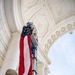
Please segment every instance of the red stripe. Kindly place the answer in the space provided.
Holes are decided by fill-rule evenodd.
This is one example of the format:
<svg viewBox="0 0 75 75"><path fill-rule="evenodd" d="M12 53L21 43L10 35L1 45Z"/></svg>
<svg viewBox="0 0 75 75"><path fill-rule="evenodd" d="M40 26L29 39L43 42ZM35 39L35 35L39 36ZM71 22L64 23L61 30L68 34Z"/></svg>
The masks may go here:
<svg viewBox="0 0 75 75"><path fill-rule="evenodd" d="M32 52L30 42L31 38L30 40L30 35L28 35L28 42L29 48L30 52L29 50L30 54L30 66L29 70L28 75L32 75Z"/></svg>
<svg viewBox="0 0 75 75"><path fill-rule="evenodd" d="M24 37L21 37L20 40L20 55L19 68L19 73L18 71L19 75L23 75L24 71L25 71L24 64Z"/></svg>

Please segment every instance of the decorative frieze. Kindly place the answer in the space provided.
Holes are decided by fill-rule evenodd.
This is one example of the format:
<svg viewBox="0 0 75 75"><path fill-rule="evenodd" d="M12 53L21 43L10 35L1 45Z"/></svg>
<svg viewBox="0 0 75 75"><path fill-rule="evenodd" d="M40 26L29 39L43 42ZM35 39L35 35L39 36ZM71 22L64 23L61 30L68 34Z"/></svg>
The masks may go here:
<svg viewBox="0 0 75 75"><path fill-rule="evenodd" d="M61 29L62 32L65 32L66 30L65 26L64 28L63 26Z"/></svg>
<svg viewBox="0 0 75 75"><path fill-rule="evenodd" d="M48 44L51 44L51 39L49 39L47 40Z"/></svg>
<svg viewBox="0 0 75 75"><path fill-rule="evenodd" d="M55 35L56 34L58 37L60 35L60 31L56 31Z"/></svg>
<svg viewBox="0 0 75 75"><path fill-rule="evenodd" d="M57 39L62 35L66 33L71 31L72 32L75 28L75 22L74 21L70 23L62 26L60 27L59 25L59 28L55 29L54 33L50 34L51 32L48 34L47 33L48 36L44 37L47 39L45 40L44 38L44 41L48 40L47 41L44 46L45 46L44 50L47 51L48 54L49 47L50 48L54 41L56 41L56 39Z"/></svg>

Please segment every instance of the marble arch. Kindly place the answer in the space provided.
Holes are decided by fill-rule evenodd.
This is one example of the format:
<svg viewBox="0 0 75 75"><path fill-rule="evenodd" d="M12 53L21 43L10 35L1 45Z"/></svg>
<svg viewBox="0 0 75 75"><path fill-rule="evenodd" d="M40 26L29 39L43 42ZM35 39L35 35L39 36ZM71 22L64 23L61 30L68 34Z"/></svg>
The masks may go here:
<svg viewBox="0 0 75 75"><path fill-rule="evenodd" d="M53 41L54 43L54 39L59 38L57 37L62 36L60 35L70 31L75 28L73 22L74 24L74 17L75 19L74 15L75 13L74 4L73 0L71 1L67 0L69 1L64 0L63 3L62 3L61 4L62 0L59 1L60 4L59 5L57 1L47 0L49 1L45 0L15 0L9 1L11 0L6 0L4 1L5 3L5 8L7 19L8 20L9 20L8 22L10 25L9 26L11 30L12 32L12 30L16 31L13 29L11 29L11 28L15 27L17 31L18 30L20 31L22 27L22 26L26 24L26 22L31 21L34 23L38 31L39 42L43 45L44 48L46 44L47 47L47 43L48 39L50 41L49 39L51 39L51 43ZM12 12L14 13L10 14L13 22L12 23L14 25L12 25L10 24L11 22L10 22L9 14L11 11L12 9ZM67 4L65 9L65 5L64 7L63 4L64 3L65 4L64 2L68 3ZM71 4L71 6L69 9L69 4ZM10 8L8 8L7 6L8 4ZM56 13L52 12L56 10ZM57 11L56 9L55 5L56 7L57 5ZM66 10L67 7L68 10ZM9 9L11 9L10 12ZM60 9L63 8L62 10ZM11 4L11 8L10 6ZM8 10L9 12L8 14ZM14 19L13 17L14 15ZM62 7L59 7L60 6Z"/></svg>
<svg viewBox="0 0 75 75"><path fill-rule="evenodd" d="M17 38L12 38L18 33L17 37L20 35L22 28L26 23L26 22L31 21L33 22L37 29L38 33L39 42L38 59L38 68L41 66L42 66L42 70L43 72L45 68L46 70L46 74L44 75L46 75L47 75L48 71L48 64L52 63L51 62L48 57L47 55L49 50L51 46L54 42L56 39L60 38L60 36L64 35L66 33L71 31L75 29L75 1L73 0L0 0L0 22L1 20L0 29L0 45L1 43L0 48L5 51L3 52L2 53L0 49L0 61L3 61L1 62L0 62L0 66L2 70L2 73L4 69L3 65L7 62L4 62L8 60L5 60L6 53L11 53L7 51L10 50L9 45L10 42L11 44L11 39L15 39L14 40ZM39 75L43 75L45 74L44 73L40 73L40 71L38 70L39 74ZM12 68L16 69L16 65ZM5 34L5 35L2 34L6 33ZM45 66L42 65L46 64L45 65ZM6 67L5 71L7 69ZM16 63L17 65L17 62Z"/></svg>

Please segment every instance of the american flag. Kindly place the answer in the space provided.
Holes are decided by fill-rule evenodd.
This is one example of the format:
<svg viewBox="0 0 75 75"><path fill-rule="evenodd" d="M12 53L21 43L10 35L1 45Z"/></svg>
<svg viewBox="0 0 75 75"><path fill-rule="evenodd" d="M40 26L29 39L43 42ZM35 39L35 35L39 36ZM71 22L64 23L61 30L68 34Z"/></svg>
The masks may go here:
<svg viewBox="0 0 75 75"><path fill-rule="evenodd" d="M20 38L20 60L19 60L19 70L18 70L18 75L32 75L32 52L31 52L31 45L30 45L31 39L30 39L30 35L24 36L24 33L21 35L21 38ZM23 31L24 32L24 31Z"/></svg>

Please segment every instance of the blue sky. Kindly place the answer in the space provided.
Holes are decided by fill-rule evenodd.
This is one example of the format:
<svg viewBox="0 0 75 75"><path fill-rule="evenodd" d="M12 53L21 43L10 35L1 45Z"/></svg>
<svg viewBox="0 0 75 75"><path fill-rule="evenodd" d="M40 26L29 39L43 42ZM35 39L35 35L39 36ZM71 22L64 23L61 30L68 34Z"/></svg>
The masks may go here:
<svg viewBox="0 0 75 75"><path fill-rule="evenodd" d="M64 35L57 40L56 41L51 47L48 55L52 63L51 64L50 66L49 64L49 68L50 72L49 75L75 75L75 32L74 30L72 34L70 34L68 33Z"/></svg>

